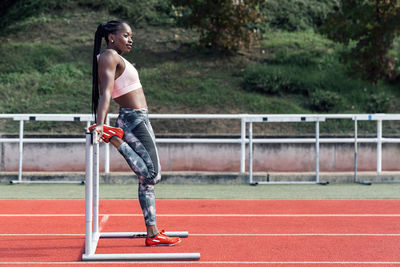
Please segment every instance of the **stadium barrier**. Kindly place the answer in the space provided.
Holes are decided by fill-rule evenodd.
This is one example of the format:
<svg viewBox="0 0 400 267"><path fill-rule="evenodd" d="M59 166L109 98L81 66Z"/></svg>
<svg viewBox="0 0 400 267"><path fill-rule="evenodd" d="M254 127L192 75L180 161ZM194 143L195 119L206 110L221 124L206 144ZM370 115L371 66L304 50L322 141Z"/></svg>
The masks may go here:
<svg viewBox="0 0 400 267"><path fill-rule="evenodd" d="M400 114L294 114L275 115L263 114L155 114L149 114L150 119L235 119L241 121L240 138L156 138L157 143L235 143L240 144L240 172L245 174L246 149L246 145L249 145L249 183L252 183L253 144L258 143L315 143L316 158L315 166L316 178L315 182L319 183L319 147L320 143L354 143L354 182L358 182L357 177L357 148L359 143L377 143L376 169L377 173L382 173L382 143L400 143L400 138L383 138L382 131L382 121L389 120L400 120ZM24 143L82 143L86 141L82 138L24 138L24 121L73 121L86 122L87 127L95 120L91 114L0 114L0 119L12 119L19 122L19 138L0 138L0 142L10 142L19 143L19 151L18 180L13 181L17 183L28 182L22 180L23 152L23 147ZM316 134L315 138L277 138L271 139L257 138L253 138L252 126L256 122L272 123L275 122L316 122ZM332 119L343 119L352 120L355 122L353 138L319 138L319 123ZM377 133L376 138L357 138L357 121L377 121ZM109 144L106 144L105 159L105 173L110 173L109 162L110 155L109 148ZM109 114L107 120L114 119L118 117L118 114ZM247 124L249 129L248 137L246 137L246 132Z"/></svg>

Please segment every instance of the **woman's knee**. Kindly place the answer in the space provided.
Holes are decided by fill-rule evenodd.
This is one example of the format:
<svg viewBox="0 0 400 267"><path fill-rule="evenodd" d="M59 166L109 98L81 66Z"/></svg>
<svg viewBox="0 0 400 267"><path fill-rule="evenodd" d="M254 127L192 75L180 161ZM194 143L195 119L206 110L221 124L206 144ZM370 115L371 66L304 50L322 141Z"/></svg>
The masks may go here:
<svg viewBox="0 0 400 267"><path fill-rule="evenodd" d="M114 136L110 138L110 143L115 147L118 149L121 144L125 142L120 138L118 136Z"/></svg>
<svg viewBox="0 0 400 267"><path fill-rule="evenodd" d="M146 184L150 185L154 185L158 184L161 180L161 173L157 173L154 175L149 176L151 177L145 177L143 181Z"/></svg>

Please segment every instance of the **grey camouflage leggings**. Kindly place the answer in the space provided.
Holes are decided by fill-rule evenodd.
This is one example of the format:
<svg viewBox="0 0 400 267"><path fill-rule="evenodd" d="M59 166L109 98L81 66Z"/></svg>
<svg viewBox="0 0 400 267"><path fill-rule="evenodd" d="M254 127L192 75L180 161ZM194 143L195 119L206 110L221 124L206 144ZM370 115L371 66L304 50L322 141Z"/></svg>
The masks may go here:
<svg viewBox="0 0 400 267"><path fill-rule="evenodd" d="M119 146L118 150L124 157L130 167L138 177L139 181L138 193L140 205L142 209L146 225L156 225L156 217L155 202L154 185L158 183L161 179L161 169L157 149L155 143L155 137L148 117L148 113L147 109L141 109L139 110L127 108L121 108L119 112L119 116L116 122L116 127L122 128L124 131L124 135L123 139L125 142Z"/></svg>

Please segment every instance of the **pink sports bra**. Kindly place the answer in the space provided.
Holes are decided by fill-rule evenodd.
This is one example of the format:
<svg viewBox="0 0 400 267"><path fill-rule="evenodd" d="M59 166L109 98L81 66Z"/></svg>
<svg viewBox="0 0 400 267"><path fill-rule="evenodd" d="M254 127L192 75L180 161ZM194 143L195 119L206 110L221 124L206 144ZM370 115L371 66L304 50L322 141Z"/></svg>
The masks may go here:
<svg viewBox="0 0 400 267"><path fill-rule="evenodd" d="M136 90L142 88L142 86L140 82L138 73L134 66L131 63L121 56L120 57L124 60L125 64L125 69L123 73L114 81L114 87L112 93L112 97L113 99L128 93L134 90ZM99 58L100 54L96 57Z"/></svg>

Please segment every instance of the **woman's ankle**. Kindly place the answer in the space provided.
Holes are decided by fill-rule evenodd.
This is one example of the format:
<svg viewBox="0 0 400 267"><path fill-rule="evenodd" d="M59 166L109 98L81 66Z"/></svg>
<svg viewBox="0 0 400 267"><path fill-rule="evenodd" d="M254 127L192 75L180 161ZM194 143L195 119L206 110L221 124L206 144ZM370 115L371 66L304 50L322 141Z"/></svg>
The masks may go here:
<svg viewBox="0 0 400 267"><path fill-rule="evenodd" d="M147 232L147 236L152 237L150 238L154 238L158 233L159 235L159 232L156 225L147 225L146 228Z"/></svg>

